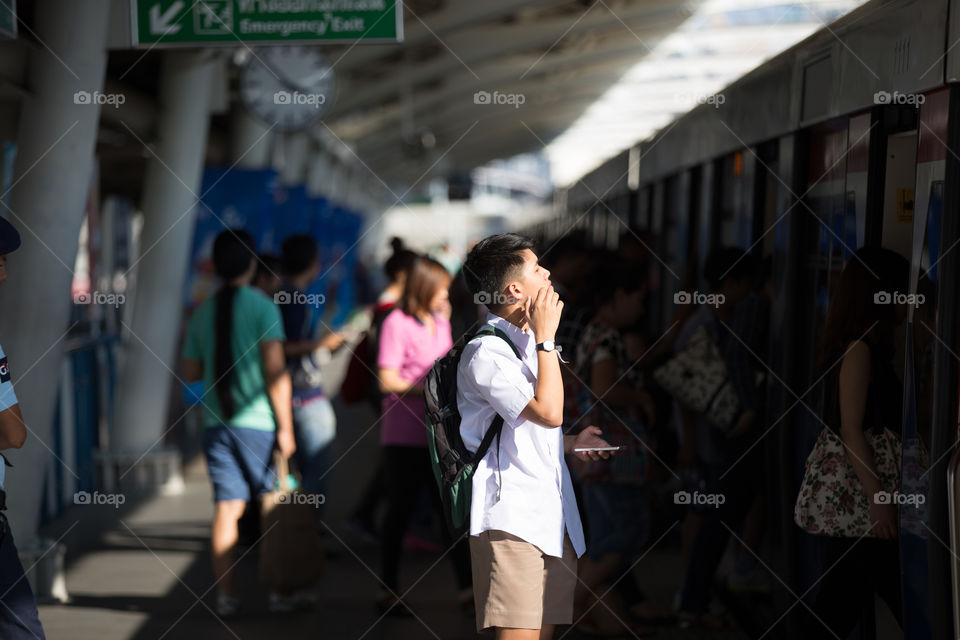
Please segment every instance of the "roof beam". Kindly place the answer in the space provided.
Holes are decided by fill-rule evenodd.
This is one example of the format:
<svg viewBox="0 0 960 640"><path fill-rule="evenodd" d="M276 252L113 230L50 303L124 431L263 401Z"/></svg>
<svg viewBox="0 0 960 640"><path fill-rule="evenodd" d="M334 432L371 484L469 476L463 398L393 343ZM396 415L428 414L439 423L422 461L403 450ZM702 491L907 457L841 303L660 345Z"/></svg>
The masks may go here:
<svg viewBox="0 0 960 640"><path fill-rule="evenodd" d="M556 0L486 0L482 3L471 0L462 0L450 3L438 11L421 16L414 13L408 3L404 5L404 11L412 15L412 19L408 15L404 22L404 38L402 43L382 45L366 45L348 49L336 66L338 71L347 71L371 64L381 59L399 55L407 48L437 39L442 43L440 37L462 28L480 23L496 21L532 7L543 5L556 4Z"/></svg>
<svg viewBox="0 0 960 640"><path fill-rule="evenodd" d="M439 87L414 93L409 106L400 101L361 115L345 118L329 124L334 131L348 139L361 138L409 117L418 122L420 114L434 112L437 106L465 98L471 100L474 93L481 90L497 90L504 91L506 86L517 87L517 68L527 68L535 62L536 58L528 55L512 57L477 69L480 80L469 74L465 73ZM563 49L544 58L536 67L536 72L530 74L530 81L543 82L546 77L552 82L556 75L576 74L589 76L612 69L625 71L641 59L640 44L629 34L626 38L605 40L598 46L587 49Z"/></svg>
<svg viewBox="0 0 960 640"><path fill-rule="evenodd" d="M447 108L435 112L429 117L418 120L417 130L427 129L442 140L448 132L461 132L477 121L490 132L506 120L524 121L540 117L542 111L547 110L556 115L571 116L575 118L593 103L599 95L616 80L616 74L598 75L586 83L583 77L572 76L566 83L544 82L534 86L522 85L525 102L519 107L507 105L475 104L471 96L464 95L462 100L448 103ZM356 141L358 154L363 157L395 147L403 147L404 131L399 126L376 134L365 136ZM505 87L502 93L512 93L511 89L520 87Z"/></svg>
<svg viewBox="0 0 960 640"><path fill-rule="evenodd" d="M333 107L330 118L355 112L385 102L419 84L428 83L447 76L464 72L473 74L471 65L515 52L553 48L562 40L598 31L617 31L626 30L638 38L637 47L644 48L642 36L652 37L670 30L688 16L686 5L644 3L639 6L630 6L615 13L599 4L592 5L587 14L578 20L565 17L526 23L482 27L463 31L453 43L460 53L445 55L375 81L352 87L344 86L343 97ZM536 61L530 68L515 70L521 78L537 68Z"/></svg>

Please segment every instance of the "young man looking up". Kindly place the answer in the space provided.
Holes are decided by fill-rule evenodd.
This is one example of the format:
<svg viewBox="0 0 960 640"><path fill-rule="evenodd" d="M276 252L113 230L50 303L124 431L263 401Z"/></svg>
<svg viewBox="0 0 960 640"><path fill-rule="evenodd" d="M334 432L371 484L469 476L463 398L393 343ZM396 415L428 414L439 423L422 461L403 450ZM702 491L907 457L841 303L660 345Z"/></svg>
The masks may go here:
<svg viewBox="0 0 960 640"><path fill-rule="evenodd" d="M597 427L586 427L577 437L562 434L563 392L559 356L553 343L563 306L549 279L550 272L539 265L530 239L515 234L500 234L481 240L469 253L463 268L467 284L477 301L485 303L489 311L485 322L504 332L522 356L522 361L498 336L475 339L464 348L458 371L458 406L462 416L461 434L468 449L475 450L497 414L504 418L502 433L479 464L473 477L470 528L470 542L478 630L495 627L497 640L549 640L555 625L572 622L573 597L577 578L577 558L585 552L584 535L564 455L576 448L606 447ZM609 456L605 451L576 454L591 459Z"/></svg>

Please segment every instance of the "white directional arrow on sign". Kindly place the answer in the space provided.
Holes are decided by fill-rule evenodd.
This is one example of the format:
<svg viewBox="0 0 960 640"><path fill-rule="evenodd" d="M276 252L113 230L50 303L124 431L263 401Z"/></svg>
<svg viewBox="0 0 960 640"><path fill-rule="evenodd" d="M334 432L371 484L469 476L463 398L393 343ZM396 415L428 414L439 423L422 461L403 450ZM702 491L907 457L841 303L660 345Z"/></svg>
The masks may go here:
<svg viewBox="0 0 960 640"><path fill-rule="evenodd" d="M153 5L150 10L150 32L154 35L171 35L175 34L181 29L181 25L175 24L170 24L171 20L184 8L184 2L181 0L176 0L166 11L161 14L160 4Z"/></svg>

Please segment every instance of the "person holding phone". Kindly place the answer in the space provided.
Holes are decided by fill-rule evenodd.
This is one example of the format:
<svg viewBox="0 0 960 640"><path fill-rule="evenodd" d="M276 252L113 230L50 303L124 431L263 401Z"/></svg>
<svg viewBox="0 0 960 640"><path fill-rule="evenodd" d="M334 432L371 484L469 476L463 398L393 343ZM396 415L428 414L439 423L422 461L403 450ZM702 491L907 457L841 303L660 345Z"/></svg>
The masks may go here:
<svg viewBox="0 0 960 640"><path fill-rule="evenodd" d="M462 437L467 448L475 452L496 414L504 419L501 435L477 466L472 482L470 545L478 630L495 627L497 640L547 640L553 636L554 625L572 622L574 591L577 580L577 558L585 552L584 534L564 454L586 448L574 455L593 460L609 457L609 452L594 449L609 446L596 427L586 427L577 437L563 435L563 388L558 350L554 341L564 305L550 283L550 272L540 265L531 239L508 233L488 237L475 244L462 267L470 292L488 308L486 323L504 332L523 356L522 361L500 337L472 340L462 352L457 381Z"/></svg>

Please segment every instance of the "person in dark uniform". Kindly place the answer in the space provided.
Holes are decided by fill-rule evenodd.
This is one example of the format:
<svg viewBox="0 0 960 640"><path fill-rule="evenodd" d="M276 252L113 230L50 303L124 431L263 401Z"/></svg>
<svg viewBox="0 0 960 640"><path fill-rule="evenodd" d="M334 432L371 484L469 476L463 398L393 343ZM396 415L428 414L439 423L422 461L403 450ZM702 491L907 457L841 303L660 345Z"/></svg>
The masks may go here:
<svg viewBox="0 0 960 640"><path fill-rule="evenodd" d="M0 452L0 638L7 640L19 640L23 639L44 640L45 635L39 619L35 599L23 569L7 518L5 514L5 467L12 466ZM0 346L0 450L22 447L26 439L27 432L14 390L6 356ZM6 256L20 246L20 235L6 219L0 218L0 282L6 281Z"/></svg>

